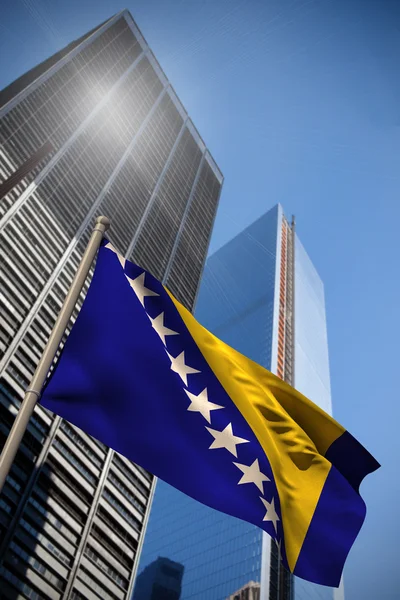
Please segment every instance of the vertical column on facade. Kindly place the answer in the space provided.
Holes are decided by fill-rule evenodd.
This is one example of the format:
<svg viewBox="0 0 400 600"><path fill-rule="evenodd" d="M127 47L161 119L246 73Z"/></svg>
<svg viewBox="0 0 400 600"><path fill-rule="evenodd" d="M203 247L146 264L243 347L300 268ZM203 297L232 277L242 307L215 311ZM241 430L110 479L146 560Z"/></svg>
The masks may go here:
<svg viewBox="0 0 400 600"><path fill-rule="evenodd" d="M66 587L64 591L64 597L68 598L70 595L74 585L82 556L83 556L93 518L96 512L99 500L103 491L106 480L108 475L114 452L113 450L109 449L106 457L100 477L98 481L94 497L87 518L75 556Z"/></svg>
<svg viewBox="0 0 400 600"><path fill-rule="evenodd" d="M154 497L156 485L158 480L156 476L153 476L153 478L147 504L146 511L143 522L142 530L140 536L137 548L135 560L129 583L129 584L126 596L127 598L131 598L133 592L134 586L139 564L139 561L144 542L146 532L150 514L152 506L152 502Z"/></svg>
<svg viewBox="0 0 400 600"><path fill-rule="evenodd" d="M296 231L296 227L295 218L293 214L291 225L291 271L290 269L291 275L291 356L292 378L291 385L294 386L295 384L295 253Z"/></svg>
<svg viewBox="0 0 400 600"><path fill-rule="evenodd" d="M173 145L167 160L147 204L131 242L126 252L126 258L129 259L132 254L141 232L144 224L151 209L164 180L164 177L170 166L177 148L183 136L187 123L187 116L183 121L181 129Z"/></svg>
<svg viewBox="0 0 400 600"><path fill-rule="evenodd" d="M293 231L290 226L286 223L287 235L286 275L286 300L285 323L285 358L284 362L285 370L285 374L284 378L286 382L293 386L294 384L294 355L293 350L294 330L293 326L294 312L294 238Z"/></svg>
<svg viewBox="0 0 400 600"><path fill-rule="evenodd" d="M294 233L284 217L282 224L281 263L280 296L280 307L278 341L278 376L290 385L294 385L294 352L293 352L294 340ZM288 570L279 561L278 580L278 600L292 600L294 593L294 578ZM283 364L279 362L279 355Z"/></svg>
<svg viewBox="0 0 400 600"><path fill-rule="evenodd" d="M190 207L200 176L205 161L206 155L206 150L204 149L194 181L182 218L169 259L165 272L163 279L164 284L167 280L170 272L175 256L181 234L186 223L186 220Z"/></svg>
<svg viewBox="0 0 400 600"><path fill-rule="evenodd" d="M282 220L281 241L281 254L280 273L279 296L279 307L278 330L278 342L277 365L277 376L284 380L285 370L285 344L286 322L286 302L287 292L286 288L287 278L287 231L287 227L285 219Z"/></svg>
<svg viewBox="0 0 400 600"><path fill-rule="evenodd" d="M287 232L286 221L283 216L281 221L278 220L278 228L280 225L280 237L280 261L277 265L279 276L278 288L274 291L278 294L277 345L277 354L276 375L283 380L285 376L285 351L286 327L287 291ZM270 544L270 563L269 596L269 600L281 600L281 567L279 559L277 545L272 539Z"/></svg>

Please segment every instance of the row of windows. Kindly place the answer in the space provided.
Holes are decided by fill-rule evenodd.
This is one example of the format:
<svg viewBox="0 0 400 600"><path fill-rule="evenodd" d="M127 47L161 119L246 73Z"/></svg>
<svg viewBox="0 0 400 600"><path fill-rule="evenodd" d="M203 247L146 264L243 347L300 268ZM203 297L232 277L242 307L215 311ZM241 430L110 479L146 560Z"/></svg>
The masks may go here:
<svg viewBox="0 0 400 600"><path fill-rule="evenodd" d="M30 423L34 425L38 431L39 431L45 435L47 435L47 434L49 430L48 426L38 417L33 415L30 419Z"/></svg>
<svg viewBox="0 0 400 600"><path fill-rule="evenodd" d="M109 538L105 533L104 530L96 525L92 525L91 534L96 541L101 545L105 547L110 553L120 564L128 569L132 569L133 560L122 550L121 545L114 540ZM110 519L106 513L99 511L99 515L102 521L110 527L113 527L114 536L119 537L127 543L129 547L136 546L131 538L126 535L121 528L113 526L112 519Z"/></svg>
<svg viewBox="0 0 400 600"><path fill-rule="evenodd" d="M23 180L18 184L6 195L0 200L0 217L2 217L6 214L9 209L28 186L35 176L40 170L40 165L38 167L32 170L29 174L25 176ZM7 159L4 159L4 154L0 152L0 167L3 167L3 175L5 180L11 174L11 168L7 172L4 168L6 166Z"/></svg>
<svg viewBox="0 0 400 600"><path fill-rule="evenodd" d="M6 500L14 507L13 512L15 512L15 506L18 505L20 498L20 494L14 492L14 491L10 486L10 485L9 481L6 481L6 482L3 489L3 496L4 494Z"/></svg>
<svg viewBox="0 0 400 600"><path fill-rule="evenodd" d="M3 357L5 352L9 347L12 341L13 337L13 336L10 332L9 328L5 325L0 324L0 359Z"/></svg>
<svg viewBox="0 0 400 600"><path fill-rule="evenodd" d="M108 478L115 486L125 497L129 502L133 505L143 514L145 513L145 507L129 490L111 471Z"/></svg>
<svg viewBox="0 0 400 600"><path fill-rule="evenodd" d="M12 509L12 507L5 501L3 497L0 497L0 508L5 512L8 514L10 514Z"/></svg>
<svg viewBox="0 0 400 600"><path fill-rule="evenodd" d="M39 290L44 281L40 271L36 268L30 268L30 259L26 260L25 255L21 255L18 251L18 244L14 249L14 241L9 241L4 235L0 240L0 249L1 253L8 256L14 265L18 265L19 269L19 273L23 272L24 282L25 298L30 302L35 296L34 292Z"/></svg>
<svg viewBox="0 0 400 600"><path fill-rule="evenodd" d="M70 600L86 600L88 599L75 589L73 589L70 596Z"/></svg>
<svg viewBox="0 0 400 600"><path fill-rule="evenodd" d="M20 461L22 456L28 457L28 466L25 462L23 467L27 467L27 471L30 471L32 467L32 462L34 462L41 449L41 444L32 434L29 428L25 433L21 444L18 450L17 457ZM14 419L13 415L0 403L0 440L4 437L4 441L10 430Z"/></svg>
<svg viewBox="0 0 400 600"><path fill-rule="evenodd" d="M12 221L9 226L12 233L16 233L18 237L16 239L20 245L24 244L25 253L28 254L33 251L29 249L32 248L39 255L41 259L47 266L48 272L53 269L57 263L58 257L53 254L54 251L53 244L44 242L46 241L48 236L43 239L35 233L35 221L32 221L32 217L29 212L26 212L22 209L14 215ZM13 237L13 244L15 242Z"/></svg>
<svg viewBox="0 0 400 600"><path fill-rule="evenodd" d="M102 467L103 461L99 458L97 454L93 452L89 446L83 439L67 422L63 420L60 427L68 436L69 438L73 440L78 447L85 453L96 466L100 468Z"/></svg>
<svg viewBox="0 0 400 600"><path fill-rule="evenodd" d="M77 512L71 505L67 498L59 494L56 486L53 487L50 482L43 477L41 477L38 484L34 487L34 492L46 505L50 497L57 503L57 510L66 524L69 525L72 517L80 523L82 521L82 517ZM50 483L50 486L46 486L46 491L43 490L41 485Z"/></svg>
<svg viewBox="0 0 400 600"><path fill-rule="evenodd" d="M109 528L113 535L110 539L113 543L117 543L116 537L120 539L129 549L136 551L137 547L137 540L128 530L124 525L121 526L117 520L110 515L109 511L104 508L100 506L97 514L104 523ZM122 549L122 543L121 546L118 542L118 556L120 552L120 546ZM126 554L124 550L124 555L130 558L130 554ZM101 542L101 537L96 540Z"/></svg>
<svg viewBox="0 0 400 600"><path fill-rule="evenodd" d="M42 595L28 584L23 582L19 578L3 566L0 571L1 576L6 580L10 582L15 588L23 593L25 597L31 600L48 600L48 598Z"/></svg>
<svg viewBox="0 0 400 600"><path fill-rule="evenodd" d="M1 310L0 314L6 331L16 331L22 322L23 318L17 311L15 311L13 306L4 296L0 290L0 302Z"/></svg>
<svg viewBox="0 0 400 600"><path fill-rule="evenodd" d="M41 533L23 518L20 521L20 526L29 533L39 542L63 563L68 566L70 566L73 560L62 550L57 546L45 535Z"/></svg>
<svg viewBox="0 0 400 600"><path fill-rule="evenodd" d="M141 525L139 521L128 511L126 509L112 494L105 489L103 492L103 497L107 499L110 504L117 510L122 517L132 525L135 530L140 531Z"/></svg>
<svg viewBox="0 0 400 600"><path fill-rule="evenodd" d="M14 542L11 542L10 547L13 552L11 555L12 562L16 564L20 563L23 568L23 562L20 561L18 557L20 557L24 562L29 564L32 568L43 576L48 582L59 590L63 590L64 586L64 581L49 570L44 563L28 553L18 545Z"/></svg>
<svg viewBox="0 0 400 600"><path fill-rule="evenodd" d="M152 482L153 479L153 475L139 465L135 463L135 466L149 482Z"/></svg>
<svg viewBox="0 0 400 600"><path fill-rule="evenodd" d="M73 471L67 468L65 468L58 462L57 458L54 458L50 453L47 457L44 467L44 471L47 471L47 476L51 478L51 474L56 474L68 488L75 492L82 502L84 502L89 506L92 502L92 494L81 485L75 477ZM51 483L51 488L55 485L52 481Z"/></svg>
<svg viewBox="0 0 400 600"><path fill-rule="evenodd" d="M2 264L2 268L0 273L1 277L1 292L5 300L4 304L10 303L19 319L24 319L29 309L29 301L25 299L25 296L22 286L18 285L20 279L14 274L7 263L3 260ZM34 296L32 294L31 299L32 300Z"/></svg>
<svg viewBox="0 0 400 600"><path fill-rule="evenodd" d="M60 257L65 246L68 242L68 238L66 233L61 227L57 227L53 222L49 223L45 222L46 207L40 201L39 192L40 187L36 189L35 193L30 196L28 201L23 204L18 214L22 219L24 226L23 230L24 234L29 226L32 233L38 238L34 246L38 246L40 241L41 247L45 248L51 259L53 265L57 264Z"/></svg>
<svg viewBox="0 0 400 600"><path fill-rule="evenodd" d="M50 260L47 253L42 253L37 243L32 244L30 238L31 235L24 226L23 222L14 215L13 219L6 227L4 234L4 238L10 240L15 251L18 251L20 255L24 257L24 262L31 266L31 268L35 270L36 276L46 281L50 274L53 263Z"/></svg>
<svg viewBox="0 0 400 600"><path fill-rule="evenodd" d="M46 502L48 498L52 499L58 504L58 509L65 520L69 524L71 516L74 518L77 523L82 524L85 518L86 512L81 512L76 506L71 497L61 493L58 486L42 472L40 476L39 481L35 486L34 491L36 493Z"/></svg>
<svg viewBox="0 0 400 600"><path fill-rule="evenodd" d="M85 555L91 559L101 570L105 571L110 578L120 586L124 589L127 589L128 583L126 579L121 576L118 572L99 556L99 555L95 550L88 545L85 549Z"/></svg>
<svg viewBox="0 0 400 600"><path fill-rule="evenodd" d="M71 543L76 543L78 538L74 533L72 533L70 528L68 527L61 521L46 507L45 507L31 496L29 499L29 504L31 505L46 518L46 520L64 535ZM60 512L64 513L65 518L68 523L68 516L62 508L60 508Z"/></svg>
<svg viewBox="0 0 400 600"><path fill-rule="evenodd" d="M116 600L116 596L110 593L105 591L104 585L96 581L85 569L81 568L79 571L78 576L79 579L88 584L88 586L94 590L104 600Z"/></svg>
<svg viewBox="0 0 400 600"><path fill-rule="evenodd" d="M35 346L41 351L45 346L47 342L48 338L47 332L49 335L51 331L50 325L44 322L40 316L36 316L30 325L28 332L25 337L23 341L29 345L29 336L34 337L35 341Z"/></svg>
<svg viewBox="0 0 400 600"><path fill-rule="evenodd" d="M97 479L81 462L80 460L76 458L74 454L70 452L67 448L58 438L53 441L53 446L57 448L69 462L77 468L78 470L85 478L88 481L92 484L96 484Z"/></svg>
<svg viewBox="0 0 400 600"><path fill-rule="evenodd" d="M149 489L145 487L142 483L123 462L118 456L117 454L114 454L113 459L113 463L117 468L121 470L125 477L130 480L139 491L146 497L147 497L149 493Z"/></svg>
<svg viewBox="0 0 400 600"><path fill-rule="evenodd" d="M21 485L13 478L11 474L9 474L6 479L7 483L17 491L20 492L22 488L21 489Z"/></svg>
<svg viewBox="0 0 400 600"><path fill-rule="evenodd" d="M10 363L7 367L6 371L11 377L19 386L24 392L27 388L29 384L29 379L18 369L16 365Z"/></svg>

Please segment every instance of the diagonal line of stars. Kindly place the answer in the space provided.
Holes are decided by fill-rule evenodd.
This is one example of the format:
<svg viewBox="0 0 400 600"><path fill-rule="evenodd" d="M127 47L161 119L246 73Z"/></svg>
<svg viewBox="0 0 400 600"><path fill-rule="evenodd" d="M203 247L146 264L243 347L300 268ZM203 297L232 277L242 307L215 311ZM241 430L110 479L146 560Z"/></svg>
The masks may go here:
<svg viewBox="0 0 400 600"><path fill-rule="evenodd" d="M183 351L174 358L166 349L166 337L174 335L179 335L179 333L168 328L164 323L164 312L153 318L146 312L153 328L160 338L171 364L170 369L178 375L185 386L184 390L190 401L187 411L200 413L207 422L211 424L211 411L223 409L224 407L209 401L207 387L196 396L188 390L188 376L192 376L202 372L190 366L185 361L185 352ZM219 449L225 449L237 458L237 446L250 441L233 434L232 422L228 424L221 432L210 427L205 427L214 439L209 447L210 450ZM133 280L125 274L125 258L117 252L110 242L104 247L115 253L124 271L125 277L145 310L145 298L159 296L159 294L145 286L145 271ZM235 462L232 463L243 473L237 485L252 483L264 494L264 483L271 480L260 471L258 458L250 466ZM276 511L274 497L269 501L260 496L266 512L262 522L271 522L275 531L275 540L278 545L280 558L282 538L278 541L277 524L280 519Z"/></svg>

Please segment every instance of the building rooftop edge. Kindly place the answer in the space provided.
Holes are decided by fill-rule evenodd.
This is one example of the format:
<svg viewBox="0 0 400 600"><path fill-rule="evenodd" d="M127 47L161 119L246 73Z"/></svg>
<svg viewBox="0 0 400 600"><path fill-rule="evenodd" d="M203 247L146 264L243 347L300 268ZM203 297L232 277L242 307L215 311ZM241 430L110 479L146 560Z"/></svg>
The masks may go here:
<svg viewBox="0 0 400 600"><path fill-rule="evenodd" d="M155 62L156 62L162 73L168 82L173 93L178 100L192 126L205 148L209 158L211 159L215 169L217 170L220 176L219 178L222 185L224 180L224 176L221 170L200 133L195 125L186 108L182 102L174 87L171 83L167 75L161 65L159 61L156 57L143 33L135 20L132 15L129 9L126 8L119 12L115 14L112 18L116 17L118 15L124 16L128 16L132 21L143 39L149 50Z"/></svg>

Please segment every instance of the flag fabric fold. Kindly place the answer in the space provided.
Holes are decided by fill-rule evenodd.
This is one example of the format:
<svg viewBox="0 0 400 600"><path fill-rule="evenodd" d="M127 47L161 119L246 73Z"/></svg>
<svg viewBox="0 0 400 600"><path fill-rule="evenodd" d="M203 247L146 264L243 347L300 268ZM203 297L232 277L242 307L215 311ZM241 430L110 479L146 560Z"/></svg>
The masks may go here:
<svg viewBox="0 0 400 600"><path fill-rule="evenodd" d="M183 492L211 507L259 526L277 542L282 561L292 573L307 580L329 586L338 586L346 557L363 523L366 508L358 490L362 477L380 467L374 458L337 422L305 397L269 372L222 342L201 326L164 286L149 273L119 255L106 239L99 251L93 279L82 307L57 364L47 382L40 403Z"/></svg>

